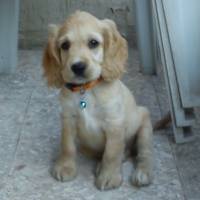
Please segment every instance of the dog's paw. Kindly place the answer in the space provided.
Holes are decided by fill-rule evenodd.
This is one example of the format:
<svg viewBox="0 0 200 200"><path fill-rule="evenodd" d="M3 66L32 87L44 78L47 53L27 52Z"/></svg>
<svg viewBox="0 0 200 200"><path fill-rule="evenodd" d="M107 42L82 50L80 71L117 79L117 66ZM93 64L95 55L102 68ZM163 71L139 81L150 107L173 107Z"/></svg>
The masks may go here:
<svg viewBox="0 0 200 200"><path fill-rule="evenodd" d="M95 184L98 189L101 190L107 190L117 188L121 185L122 181L122 177L120 173L115 173L110 171L100 170L98 167L98 174L96 178Z"/></svg>
<svg viewBox="0 0 200 200"><path fill-rule="evenodd" d="M52 172L53 177L57 180L60 181L64 182L73 180L76 177L77 173L76 166L74 161L64 161L58 160L56 163Z"/></svg>
<svg viewBox="0 0 200 200"><path fill-rule="evenodd" d="M132 181L133 185L141 187L139 186L145 186L149 185L152 181L152 173L150 171L146 170L145 170L138 168L134 173L132 177Z"/></svg>

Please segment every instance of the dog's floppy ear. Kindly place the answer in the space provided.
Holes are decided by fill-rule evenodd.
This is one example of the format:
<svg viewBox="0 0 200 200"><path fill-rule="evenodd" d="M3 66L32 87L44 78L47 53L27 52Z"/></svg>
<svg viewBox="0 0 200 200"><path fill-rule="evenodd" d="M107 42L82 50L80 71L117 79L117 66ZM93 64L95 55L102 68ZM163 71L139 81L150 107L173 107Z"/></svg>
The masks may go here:
<svg viewBox="0 0 200 200"><path fill-rule="evenodd" d="M126 41L120 34L117 29L116 24L111 20L106 19L101 21L102 22L104 41L104 59L102 72L102 76L104 80L109 81L120 78L123 73L125 70L128 54L127 42Z"/></svg>
<svg viewBox="0 0 200 200"><path fill-rule="evenodd" d="M61 73L61 65L59 56L59 52L56 41L57 35L59 30L59 26L55 25L51 24L53 25L49 25L49 33L48 42L46 47L44 51L43 58L43 63L44 75L47 79L48 85L51 87L55 87L60 88L64 83Z"/></svg>

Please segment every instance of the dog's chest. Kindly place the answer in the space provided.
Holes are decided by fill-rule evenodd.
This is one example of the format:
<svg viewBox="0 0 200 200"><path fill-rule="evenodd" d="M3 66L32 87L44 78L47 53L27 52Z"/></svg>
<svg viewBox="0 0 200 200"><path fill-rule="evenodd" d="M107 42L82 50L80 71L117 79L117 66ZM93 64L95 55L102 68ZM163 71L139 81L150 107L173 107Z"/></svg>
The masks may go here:
<svg viewBox="0 0 200 200"><path fill-rule="evenodd" d="M75 117L77 129L77 133L79 140L80 143L89 147L93 149L99 150L103 148L104 142L104 137L102 129L102 121L101 119L103 114L99 108L98 103L95 97L89 93L88 95L87 93L83 99L79 97L74 99ZM80 103L80 101L85 101L86 105L86 107L85 108L81 108Z"/></svg>
<svg viewBox="0 0 200 200"><path fill-rule="evenodd" d="M85 134L86 132L92 134L100 134L100 122L98 118L98 115L100 115L100 113L97 113L97 110L95 110L95 106L90 104L87 102L85 103L87 104L86 108L82 109L79 108L77 112L78 119L78 123L77 125L79 129L79 132L83 132Z"/></svg>
<svg viewBox="0 0 200 200"><path fill-rule="evenodd" d="M94 95L89 92L83 95L77 94L73 95L73 97L71 100L72 107L71 107L74 117L75 121L76 119L76 124L78 128L78 132L81 134L100 134L101 132L101 122L100 118L102 117L103 113L99 108L97 99L96 99ZM82 106L82 102L84 102L85 106L86 107Z"/></svg>

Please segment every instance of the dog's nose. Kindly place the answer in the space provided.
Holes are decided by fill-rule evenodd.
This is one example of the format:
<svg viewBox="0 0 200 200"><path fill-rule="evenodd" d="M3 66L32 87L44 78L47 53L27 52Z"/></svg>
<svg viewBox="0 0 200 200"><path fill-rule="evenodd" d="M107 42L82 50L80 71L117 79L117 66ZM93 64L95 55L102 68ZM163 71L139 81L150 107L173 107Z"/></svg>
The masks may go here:
<svg viewBox="0 0 200 200"><path fill-rule="evenodd" d="M71 68L74 73L79 76L83 76L84 72L86 68L86 64L83 62L79 62L72 64Z"/></svg>

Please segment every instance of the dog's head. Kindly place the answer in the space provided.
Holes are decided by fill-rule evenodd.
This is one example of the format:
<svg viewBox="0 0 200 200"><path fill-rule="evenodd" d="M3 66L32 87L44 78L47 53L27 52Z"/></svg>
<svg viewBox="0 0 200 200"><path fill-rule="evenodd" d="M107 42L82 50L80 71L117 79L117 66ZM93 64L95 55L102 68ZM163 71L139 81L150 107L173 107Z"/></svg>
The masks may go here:
<svg viewBox="0 0 200 200"><path fill-rule="evenodd" d="M76 83L83 83L98 79L101 76L106 81L111 81L119 78L124 71L128 53L127 52L127 44L125 39L120 35L114 22L107 19L101 21L88 13L78 11L68 18L63 25L50 25L49 30L49 35L47 47L45 49L43 58L44 74L47 78L49 86L61 87L65 82Z"/></svg>

